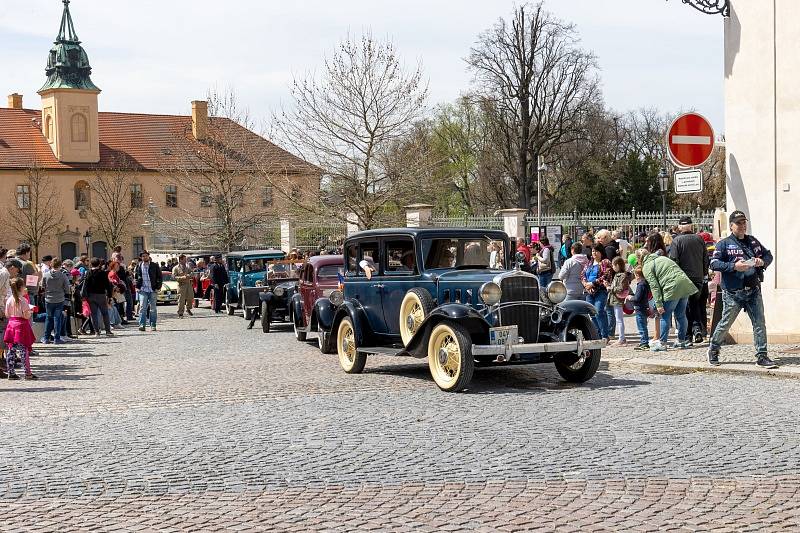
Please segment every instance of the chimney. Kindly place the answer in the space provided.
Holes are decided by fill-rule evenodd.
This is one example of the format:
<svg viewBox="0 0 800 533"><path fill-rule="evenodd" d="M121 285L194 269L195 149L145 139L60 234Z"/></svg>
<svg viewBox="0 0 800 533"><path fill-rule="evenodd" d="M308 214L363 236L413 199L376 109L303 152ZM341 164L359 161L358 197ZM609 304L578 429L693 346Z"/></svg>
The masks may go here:
<svg viewBox="0 0 800 533"><path fill-rule="evenodd" d="M205 139L207 135L208 125L208 106L207 101L201 100L203 101L192 101L192 128L193 134L196 139L201 141Z"/></svg>
<svg viewBox="0 0 800 533"><path fill-rule="evenodd" d="M23 109L22 101L23 103L23 95L16 93L14 93L8 96L8 107L12 109Z"/></svg>

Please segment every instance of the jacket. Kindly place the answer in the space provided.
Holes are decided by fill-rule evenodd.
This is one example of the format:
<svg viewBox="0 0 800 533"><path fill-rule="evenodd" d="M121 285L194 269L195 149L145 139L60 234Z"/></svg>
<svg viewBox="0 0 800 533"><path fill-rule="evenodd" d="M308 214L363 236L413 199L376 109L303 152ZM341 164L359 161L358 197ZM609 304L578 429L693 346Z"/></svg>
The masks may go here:
<svg viewBox="0 0 800 533"><path fill-rule="evenodd" d="M55 304L64 302L69 297L70 287L70 282L65 273L60 270L49 270L43 277L43 285L45 302Z"/></svg>
<svg viewBox="0 0 800 533"><path fill-rule="evenodd" d="M646 280L640 280L637 284L631 302L635 310L646 311L649 305L649 299L650 287Z"/></svg>
<svg viewBox="0 0 800 533"><path fill-rule="evenodd" d="M101 294L105 294L107 298L111 298L113 288L111 282L109 281L107 272L99 269L100 268L92 268L86 276L83 291L86 295Z"/></svg>
<svg viewBox="0 0 800 533"><path fill-rule="evenodd" d="M747 234L743 240L744 245L752 251L754 257L764 260L764 268L752 268L744 272L738 272L733 268L738 259L747 260L748 256L739 240L733 234L717 242L710 264L712 270L721 272L721 285L724 290L731 291L749 287L754 287L759 285L765 269L772 263L773 259L771 252L762 245L755 237Z"/></svg>
<svg viewBox="0 0 800 533"><path fill-rule="evenodd" d="M686 233L677 236L673 241L670 247L669 257L678 264L687 276L698 287L702 285L703 281L707 274L709 265L709 259L704 240L699 235L692 233Z"/></svg>
<svg viewBox="0 0 800 533"><path fill-rule="evenodd" d="M593 286L589 292L594 292L598 290L606 290L610 286L613 276L613 269L610 261L604 258L598 265L594 265L593 261L588 263L581 275L581 282L591 282Z"/></svg>
<svg viewBox="0 0 800 533"><path fill-rule="evenodd" d="M223 264L215 263L209 266L209 276L211 279L213 284L216 285L223 286L229 282L229 277L227 271Z"/></svg>
<svg viewBox="0 0 800 533"><path fill-rule="evenodd" d="M626 271L627 272L615 273L609 290L608 299L608 304L612 306L620 306L624 304L624 297L620 297L622 293L629 290L632 275Z"/></svg>
<svg viewBox="0 0 800 533"><path fill-rule="evenodd" d="M558 278L565 284L567 291L567 299L573 300L576 299L583 299L584 288L581 282L581 278L584 271L590 262L584 254L577 254L567 259L562 266L559 272Z"/></svg>
<svg viewBox="0 0 800 533"><path fill-rule="evenodd" d="M645 259L643 266L643 273L650 287L657 307L663 307L665 302L675 301L692 295L700 291L676 263L667 257L649 253Z"/></svg>
<svg viewBox="0 0 800 533"><path fill-rule="evenodd" d="M148 272L151 286L154 292L159 290L162 285L162 276L160 268L155 262L151 261L149 264ZM141 289L143 281L142 274L142 265L145 264L140 262L136 267L135 274L135 284L137 290Z"/></svg>

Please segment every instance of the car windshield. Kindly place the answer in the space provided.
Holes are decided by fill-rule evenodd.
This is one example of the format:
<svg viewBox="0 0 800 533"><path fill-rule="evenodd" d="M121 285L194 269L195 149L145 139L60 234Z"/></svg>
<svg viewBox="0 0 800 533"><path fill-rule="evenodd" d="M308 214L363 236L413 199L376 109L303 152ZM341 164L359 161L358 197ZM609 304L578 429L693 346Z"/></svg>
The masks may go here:
<svg viewBox="0 0 800 533"><path fill-rule="evenodd" d="M265 262L267 269L267 279L277 279L298 277L298 273L303 264L302 261L299 262L281 259L275 260L266 260Z"/></svg>
<svg viewBox="0 0 800 533"><path fill-rule="evenodd" d="M174 279L171 273L169 272L164 271L163 273L162 271L162 280L163 282L174 281Z"/></svg>
<svg viewBox="0 0 800 533"><path fill-rule="evenodd" d="M486 236L480 238L448 238L422 239L422 249L426 269L443 268L479 268L502 269L506 268L506 245L504 239L493 239Z"/></svg>
<svg viewBox="0 0 800 533"><path fill-rule="evenodd" d="M340 265L326 265L319 267L317 274L318 278L337 278L340 271L343 267Z"/></svg>

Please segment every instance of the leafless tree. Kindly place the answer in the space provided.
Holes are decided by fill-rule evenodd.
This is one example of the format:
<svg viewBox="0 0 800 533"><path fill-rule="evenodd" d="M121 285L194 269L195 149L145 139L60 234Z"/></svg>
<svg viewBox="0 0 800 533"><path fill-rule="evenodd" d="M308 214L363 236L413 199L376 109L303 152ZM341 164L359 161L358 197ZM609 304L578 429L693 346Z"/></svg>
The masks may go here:
<svg viewBox="0 0 800 533"><path fill-rule="evenodd" d="M56 190L53 181L42 168L35 164L27 169L24 181L18 185L16 193L16 208L6 212L3 218L4 224L14 232L22 242L27 242L32 248L34 262L39 260L39 248L42 243L55 236L63 224L64 219L60 196Z"/></svg>
<svg viewBox="0 0 800 533"><path fill-rule="evenodd" d="M539 157L574 139L580 123L596 104L600 94L596 73L596 61L594 56L580 48L577 33L573 25L558 20L539 3L516 6L510 21L502 19L479 37L467 60L481 91L496 102L497 116L507 130L515 165L512 178L517 188L517 205L529 210Z"/></svg>
<svg viewBox="0 0 800 533"><path fill-rule="evenodd" d="M295 78L291 86L294 106L275 117L275 125L282 144L289 146L304 159L313 162L324 171L323 196L320 202L294 199L299 207L312 212L321 212L344 220L349 212L354 213L361 228L375 227L385 210L402 201L407 180L417 180L427 172L426 155L418 144L411 142L417 122L421 117L427 95L427 88L420 65L408 72L404 67L392 43L378 41L368 33L358 38L346 37L325 61L321 74ZM285 195L288 188L276 182L275 190ZM396 164L401 154L403 165Z"/></svg>
<svg viewBox="0 0 800 533"><path fill-rule="evenodd" d="M141 189L133 191L132 186L137 184L141 187L138 177L136 164L126 158L119 158L113 168L107 169L96 169L94 175L89 184L92 201L88 204L87 215L93 231L112 247L120 245L129 234L133 224L140 223L139 219L142 213L143 201Z"/></svg>

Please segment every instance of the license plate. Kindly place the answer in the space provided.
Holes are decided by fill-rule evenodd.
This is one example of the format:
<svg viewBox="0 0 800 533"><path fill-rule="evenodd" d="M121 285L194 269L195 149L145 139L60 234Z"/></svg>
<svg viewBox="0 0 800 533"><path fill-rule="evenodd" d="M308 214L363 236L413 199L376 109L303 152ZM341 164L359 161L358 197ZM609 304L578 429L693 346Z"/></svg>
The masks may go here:
<svg viewBox="0 0 800 533"><path fill-rule="evenodd" d="M166 293L165 291L165 296L168 297L172 296L171 295L171 292L167 291Z"/></svg>
<svg viewBox="0 0 800 533"><path fill-rule="evenodd" d="M517 343L518 339L518 326L514 325L510 326L506 326L490 328L489 333L489 342L493 345L508 345Z"/></svg>

